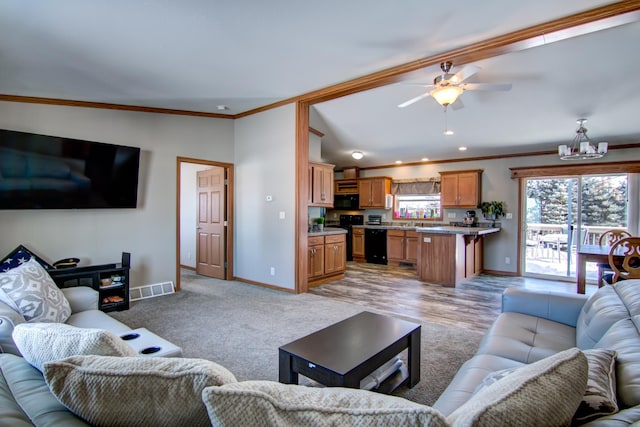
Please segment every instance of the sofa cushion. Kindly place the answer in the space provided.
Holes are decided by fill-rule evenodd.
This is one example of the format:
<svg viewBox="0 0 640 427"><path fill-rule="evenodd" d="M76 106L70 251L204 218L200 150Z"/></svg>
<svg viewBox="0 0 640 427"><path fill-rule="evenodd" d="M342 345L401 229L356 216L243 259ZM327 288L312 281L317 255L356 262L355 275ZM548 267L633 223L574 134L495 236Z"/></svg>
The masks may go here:
<svg viewBox="0 0 640 427"><path fill-rule="evenodd" d="M588 371L588 363L584 354L575 347L536 362L522 367L476 394L466 403L451 414L446 420L455 426L487 426L538 425L570 425L573 416L586 390Z"/></svg>
<svg viewBox="0 0 640 427"><path fill-rule="evenodd" d="M38 322L65 322L71 314L71 309L64 295L56 285L44 268L32 257L30 260L20 266L0 274L0 287L4 292L0 297L9 305L13 304L27 321Z"/></svg>
<svg viewBox="0 0 640 427"><path fill-rule="evenodd" d="M0 424L8 426L63 426L67 427L88 426L85 422L71 413L52 395L40 372L30 365L21 357L11 354L0 354Z"/></svg>
<svg viewBox="0 0 640 427"><path fill-rule="evenodd" d="M588 300L585 304L578 318L578 322L576 326L576 345L578 348L585 349L593 348L611 326L618 321L630 316L629 311L624 302L620 297L618 292L624 287L614 286L605 286L597 290ZM640 302L640 294L636 299Z"/></svg>
<svg viewBox="0 0 640 427"><path fill-rule="evenodd" d="M568 325L529 315L513 312L508 312L500 314L480 343L477 354L490 354L514 360L523 363L531 363L575 346L575 328Z"/></svg>
<svg viewBox="0 0 640 427"><path fill-rule="evenodd" d="M618 405L622 407L628 407L640 405L640 333L638 327L640 320L640 315L631 318L620 320L610 327L606 334L596 343L595 347L600 348L613 350L617 352L616 361L616 382Z"/></svg>
<svg viewBox="0 0 640 427"><path fill-rule="evenodd" d="M137 356L137 352L118 336L106 330L90 328L80 328L64 324L48 323L24 323L16 326L13 332L13 338L20 352L29 363L42 372L44 362L63 359L75 355L127 356L132 357Z"/></svg>
<svg viewBox="0 0 640 427"><path fill-rule="evenodd" d="M577 422L584 423L606 415L612 414L617 412L618 408L616 396L615 351L604 349L592 349L583 351L587 358L589 369L587 388L584 396L574 417Z"/></svg>
<svg viewBox="0 0 640 427"><path fill-rule="evenodd" d="M74 356L69 358L44 364L44 376L53 394L73 412L94 426L133 425L174 426L180 425L197 426L210 426L209 419L201 395L205 387L224 384L237 381L232 373L216 363L201 359L149 357Z"/></svg>
<svg viewBox="0 0 640 427"><path fill-rule="evenodd" d="M309 387L266 381L247 381L215 387L208 387L201 394L213 425L245 426L341 426L345 425L358 426L384 426L417 425L446 426L446 418L435 409L400 398L362 390L336 387L322 388Z"/></svg>

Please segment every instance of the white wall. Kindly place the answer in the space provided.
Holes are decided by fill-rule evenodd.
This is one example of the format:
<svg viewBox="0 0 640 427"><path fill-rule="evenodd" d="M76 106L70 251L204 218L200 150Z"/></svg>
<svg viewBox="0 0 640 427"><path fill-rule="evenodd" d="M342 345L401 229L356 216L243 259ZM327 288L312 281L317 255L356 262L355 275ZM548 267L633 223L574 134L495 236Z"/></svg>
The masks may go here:
<svg viewBox="0 0 640 427"><path fill-rule="evenodd" d="M210 166L199 164L182 162L180 170L180 252L180 265L196 269L196 260L195 256L196 242L197 212L197 172L210 168Z"/></svg>
<svg viewBox="0 0 640 427"><path fill-rule="evenodd" d="M23 244L49 261L72 256L80 257L82 265L118 262L122 251L131 252L132 266L131 287L171 280L175 282L176 214L176 158L180 156L232 163L234 154L233 147L234 125L232 120L133 112L6 102L0 102L0 128L5 129L140 147L142 151L137 209L77 210L36 210L0 211L0 254L6 254L18 245Z"/></svg>
<svg viewBox="0 0 640 427"><path fill-rule="evenodd" d="M513 220L499 219L502 227L500 233L489 236L485 239L484 268L488 270L511 272L517 272L516 256L518 248L517 242L518 232L518 180L511 179L511 172L509 168L533 166L545 166L557 164L568 164L554 155L519 157L501 159L439 164L429 164L417 166L402 166L394 168L360 171L360 176L364 177L379 176L389 176L396 179L438 177L440 171L483 169L482 182L482 201L499 200L506 202L507 212L513 212ZM640 149L627 149L625 150L612 150L599 162L609 162L633 160L640 160ZM443 215L443 222L461 221L467 209L445 209ZM391 219L392 211L376 211L376 213L386 213L389 220ZM456 219L446 218L449 212L456 212ZM505 257L510 257L510 264L505 264ZM482 214L478 208L478 217L482 221Z"/></svg>
<svg viewBox="0 0 640 427"><path fill-rule="evenodd" d="M291 104L235 120L235 221L234 225L235 241L234 254L235 276L239 278L291 289L295 289L295 191L296 173L295 162L296 158L295 143L295 104ZM285 219L279 219L280 212L284 212ZM269 274L272 266L275 270L275 275ZM272 201L267 201L266 196L271 196Z"/></svg>

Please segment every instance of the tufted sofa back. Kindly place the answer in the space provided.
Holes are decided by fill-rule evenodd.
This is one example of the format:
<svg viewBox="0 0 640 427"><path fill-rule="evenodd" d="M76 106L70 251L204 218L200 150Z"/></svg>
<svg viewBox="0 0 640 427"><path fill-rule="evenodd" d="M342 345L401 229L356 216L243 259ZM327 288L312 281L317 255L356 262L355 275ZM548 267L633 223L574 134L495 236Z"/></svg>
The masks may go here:
<svg viewBox="0 0 640 427"><path fill-rule="evenodd" d="M618 399L624 408L640 404L640 280L626 280L599 289L585 304L579 316L576 328L576 340L578 347L582 349L595 348L603 348L614 350L618 353L616 359L616 378Z"/></svg>

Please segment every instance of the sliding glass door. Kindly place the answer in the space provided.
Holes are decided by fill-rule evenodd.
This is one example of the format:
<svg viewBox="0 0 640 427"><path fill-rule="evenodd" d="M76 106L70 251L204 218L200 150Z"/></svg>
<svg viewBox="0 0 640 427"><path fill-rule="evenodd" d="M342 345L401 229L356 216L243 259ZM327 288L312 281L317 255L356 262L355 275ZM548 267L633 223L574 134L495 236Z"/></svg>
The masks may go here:
<svg viewBox="0 0 640 427"><path fill-rule="evenodd" d="M533 276L576 279L576 252L580 244L598 244L599 237L604 231L614 228L626 229L628 205L627 188L628 182L626 173L615 175L587 175L572 177L531 178L525 180L525 208L526 216L523 226L524 245L523 268L524 275ZM596 265L587 265L587 280L596 279Z"/></svg>

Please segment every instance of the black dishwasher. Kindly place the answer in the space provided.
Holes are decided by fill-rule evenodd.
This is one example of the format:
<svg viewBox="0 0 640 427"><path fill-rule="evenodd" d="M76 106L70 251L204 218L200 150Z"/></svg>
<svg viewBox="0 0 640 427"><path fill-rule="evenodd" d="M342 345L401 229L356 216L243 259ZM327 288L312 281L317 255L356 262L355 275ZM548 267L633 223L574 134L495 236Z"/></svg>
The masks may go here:
<svg viewBox="0 0 640 427"><path fill-rule="evenodd" d="M386 249L387 241L387 229L367 228L365 230L365 258L368 263L382 264L387 265L387 253Z"/></svg>

